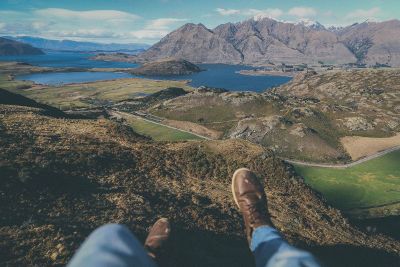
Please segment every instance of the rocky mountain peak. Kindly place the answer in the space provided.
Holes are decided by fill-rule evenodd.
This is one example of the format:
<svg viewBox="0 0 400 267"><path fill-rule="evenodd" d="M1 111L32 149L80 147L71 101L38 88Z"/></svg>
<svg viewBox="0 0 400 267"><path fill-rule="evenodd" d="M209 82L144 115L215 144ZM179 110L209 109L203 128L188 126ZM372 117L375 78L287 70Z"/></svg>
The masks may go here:
<svg viewBox="0 0 400 267"><path fill-rule="evenodd" d="M196 31L204 31L204 30L212 32L202 24L201 23L197 24L192 23L188 23L184 25L175 31L178 31L176 32Z"/></svg>
<svg viewBox="0 0 400 267"><path fill-rule="evenodd" d="M272 62L279 64L283 63L290 64L318 64L318 62L328 62L332 64L339 64L360 63L372 66L378 63L396 67L400 66L400 21L394 20L383 22L370 22L358 23L342 28L331 27L327 29L319 22L308 20L303 20L297 23L282 22L266 17L253 18L237 23L225 23L211 30L200 24L188 23L165 37L146 52L139 56L146 61L150 61L172 56L185 59L194 63L265 64Z"/></svg>
<svg viewBox="0 0 400 267"><path fill-rule="evenodd" d="M299 25L303 25L302 26L316 30L326 30L325 26L324 26L320 23L318 21L314 21L309 19L302 19L297 23L295 24Z"/></svg>

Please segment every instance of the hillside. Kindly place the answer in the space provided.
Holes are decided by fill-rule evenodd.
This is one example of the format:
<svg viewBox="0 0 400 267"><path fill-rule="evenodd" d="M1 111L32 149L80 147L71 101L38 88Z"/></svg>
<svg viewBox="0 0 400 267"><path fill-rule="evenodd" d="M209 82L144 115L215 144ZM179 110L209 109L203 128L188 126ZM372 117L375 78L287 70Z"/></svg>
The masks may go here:
<svg viewBox="0 0 400 267"><path fill-rule="evenodd" d="M296 24L276 21L268 18L252 19L237 23L228 23L220 25L212 30L201 24L187 24L165 36L162 40L143 53L139 57L145 60L151 60L169 57L177 57L197 63L262 64L280 63L299 64L304 63L315 64L321 61L328 64L365 63L369 65L382 64L387 64L394 67L400 66L400 29L398 20L379 23L365 23L353 25L339 30L330 30L319 24L309 26L303 23Z"/></svg>
<svg viewBox="0 0 400 267"><path fill-rule="evenodd" d="M192 63L181 59L168 58L143 64L141 67L136 68L131 71L133 74L146 75L162 76L167 75L186 75L202 71L199 67Z"/></svg>
<svg viewBox="0 0 400 267"><path fill-rule="evenodd" d="M44 54L40 49L33 47L30 45L0 37L0 56L6 56L27 55L37 55Z"/></svg>
<svg viewBox="0 0 400 267"><path fill-rule="evenodd" d="M42 109L46 112L45 114L49 116L57 117L61 118L62 117L68 117L68 115L56 108L43 104L37 102L31 99L25 97L21 95L12 93L6 90L0 88L0 104L7 105L14 105L30 107L35 108Z"/></svg>
<svg viewBox="0 0 400 267"><path fill-rule="evenodd" d="M109 222L117 222L126 224L143 239L147 228L157 217L166 216L174 220L175 232L169 266L250 266L252 262L242 230L242 221L230 196L230 176L237 167L246 166L255 170L264 180L273 222L292 243L310 248L330 266L349 264L353 266L392 266L399 263L400 243L384 236L363 233L351 226L340 212L330 207L282 162L274 158L271 153L254 144L238 140L166 143L155 143L134 133L125 126L105 120L80 120L60 119L46 116L42 109L12 105L0 105L0 170L3 176L0 182L0 204L2 212L0 219L0 265L10 266L33 265L64 265L89 232L96 227Z"/></svg>
<svg viewBox="0 0 400 267"><path fill-rule="evenodd" d="M372 22L367 22L350 26L339 31L339 37L354 54L359 62L368 64L369 65L374 65L377 63L400 67L400 39L399 35L400 29L400 20L392 20L380 23Z"/></svg>
<svg viewBox="0 0 400 267"><path fill-rule="evenodd" d="M400 70L375 70L369 69L356 71L332 71L320 74L312 73L305 73L297 76L290 82L280 87L265 92L261 94L249 92L227 92L221 93L196 91L164 102L150 108L149 112L168 119L192 122L224 133L224 138L242 138L265 146L275 151L279 156L315 162L324 162L346 161L350 160L340 141L341 137L350 136L391 137L400 131Z"/></svg>

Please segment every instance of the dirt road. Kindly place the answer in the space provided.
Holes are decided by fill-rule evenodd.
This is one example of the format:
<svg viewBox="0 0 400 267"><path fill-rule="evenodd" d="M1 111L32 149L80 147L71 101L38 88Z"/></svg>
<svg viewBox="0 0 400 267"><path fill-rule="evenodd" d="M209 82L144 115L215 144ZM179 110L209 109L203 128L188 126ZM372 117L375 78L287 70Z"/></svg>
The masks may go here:
<svg viewBox="0 0 400 267"><path fill-rule="evenodd" d="M184 130L171 126L164 124L158 121L153 120L143 117L145 116L136 115L124 112L118 111L110 111L112 110L109 111L110 115L123 118L126 117L133 117L137 119L139 119L152 123L162 126L166 127L179 131L191 134L204 139L209 140L214 140L210 138L205 136L204 136L188 131Z"/></svg>

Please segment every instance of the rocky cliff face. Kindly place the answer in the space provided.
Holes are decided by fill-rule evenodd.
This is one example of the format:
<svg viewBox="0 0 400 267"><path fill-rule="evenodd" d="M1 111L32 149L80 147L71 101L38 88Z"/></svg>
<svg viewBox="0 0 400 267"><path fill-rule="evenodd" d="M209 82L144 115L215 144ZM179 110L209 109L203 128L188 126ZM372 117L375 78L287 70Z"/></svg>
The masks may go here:
<svg viewBox="0 0 400 267"><path fill-rule="evenodd" d="M25 55L37 55L44 54L40 49L33 47L30 45L26 44L0 37L0 56L4 56Z"/></svg>
<svg viewBox="0 0 400 267"><path fill-rule="evenodd" d="M341 29L327 29L322 26L308 25L303 23L297 24L280 22L267 18L257 20L251 19L243 22L222 24L212 30L208 29L203 25L187 24L166 36L161 41L139 56L140 58L149 60L173 56L195 62L208 63L242 63L247 64L288 63L293 64L322 62L335 64L352 63L363 63L372 64L379 63L394 66L400 66L400 22L396 20L379 23L364 23L351 26Z"/></svg>

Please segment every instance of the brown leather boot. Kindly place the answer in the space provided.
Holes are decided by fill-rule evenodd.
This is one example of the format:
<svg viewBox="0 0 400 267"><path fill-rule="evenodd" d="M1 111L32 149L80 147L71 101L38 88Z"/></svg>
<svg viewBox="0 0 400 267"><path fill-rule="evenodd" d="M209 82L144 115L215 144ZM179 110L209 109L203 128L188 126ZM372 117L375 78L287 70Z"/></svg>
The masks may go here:
<svg viewBox="0 0 400 267"><path fill-rule="evenodd" d="M154 224L150 230L148 235L145 241L144 248L148 251L148 255L152 258L157 262L160 262L160 258L162 258L162 255L165 251L165 243L169 240L171 230L169 221L165 218L159 218Z"/></svg>
<svg viewBox="0 0 400 267"><path fill-rule="evenodd" d="M251 241L253 230L258 227L264 225L272 226L267 208L267 199L263 187L255 174L248 169L242 168L235 171L232 178L232 191L234 200L243 216L246 230L246 234L249 244Z"/></svg>

